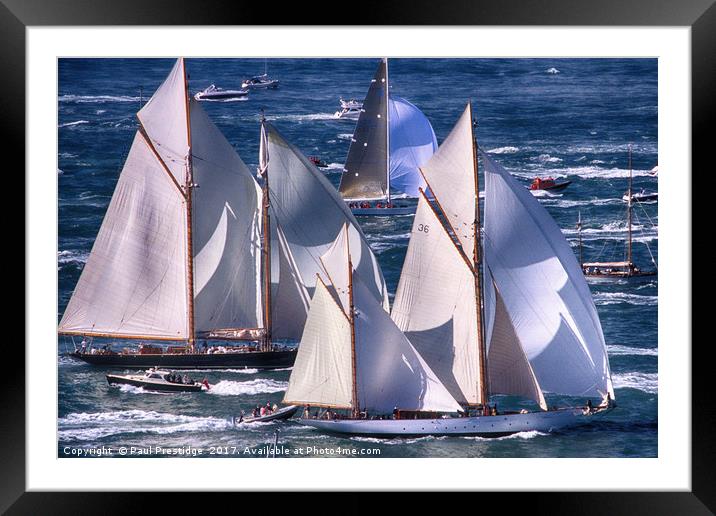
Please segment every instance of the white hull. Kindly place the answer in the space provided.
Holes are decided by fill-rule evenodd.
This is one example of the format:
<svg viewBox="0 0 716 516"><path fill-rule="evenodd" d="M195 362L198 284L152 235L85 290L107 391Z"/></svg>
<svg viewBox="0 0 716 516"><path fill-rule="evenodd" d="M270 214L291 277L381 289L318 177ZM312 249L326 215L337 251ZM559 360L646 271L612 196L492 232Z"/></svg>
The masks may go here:
<svg viewBox="0 0 716 516"><path fill-rule="evenodd" d="M592 414L586 414L582 408L571 408L544 412L535 412L524 414L509 414L493 416L481 416L462 418L453 417L437 419L389 420L331 420L301 419L297 422L326 432L377 437L441 435L497 437L521 432L532 431L549 432L562 428L588 422Z"/></svg>

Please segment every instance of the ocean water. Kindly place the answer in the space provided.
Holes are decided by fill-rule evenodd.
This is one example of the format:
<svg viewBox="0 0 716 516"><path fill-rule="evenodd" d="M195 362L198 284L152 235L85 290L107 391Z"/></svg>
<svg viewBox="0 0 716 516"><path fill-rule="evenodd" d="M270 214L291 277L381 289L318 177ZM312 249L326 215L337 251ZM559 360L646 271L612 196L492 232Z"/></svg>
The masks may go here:
<svg viewBox="0 0 716 516"><path fill-rule="evenodd" d="M382 440L325 435L292 422L234 426L232 417L259 404L280 402L291 371L222 370L198 372L214 386L210 392L169 395L107 386L104 375L108 372L62 356L73 344L63 337L58 340L58 457L72 456L66 450L108 449L115 455L121 447L201 448L204 456L244 457L259 455L277 437L283 447L317 449L313 456L336 456L330 450L373 450L374 457L657 457L658 418L657 279L590 285L604 330L619 408L585 426L552 433L524 433L497 439L436 437ZM564 192L539 197L577 251L576 220L581 215L584 260L620 260L625 257L626 203L620 200L627 188L629 144L633 149L634 190L657 190L657 178L648 173L657 163L657 61L653 59L391 59L390 64L391 91L415 103L430 119L440 144L471 98L478 121L477 142L527 186L534 176L566 178L573 182ZM58 194L59 198L58 285L58 321L62 314L90 251L136 129L135 113L163 80L174 62L166 59L60 59L58 80ZM362 98L376 67L376 59L269 59L269 73L282 81L278 90L252 92L247 101L203 102L203 106L252 170L257 164L260 109L306 155L318 155L331 166L323 172L337 186L355 122L333 118L340 98ZM359 220L381 265L392 297L395 292L408 242L412 216ZM239 88L242 79L263 71L263 59L188 59L189 87L195 93L212 83L225 88ZM653 268L652 259L658 263L658 202L648 202L634 207L634 261L643 269ZM549 404L563 405L585 401L548 395ZM155 448L149 454L166 456Z"/></svg>

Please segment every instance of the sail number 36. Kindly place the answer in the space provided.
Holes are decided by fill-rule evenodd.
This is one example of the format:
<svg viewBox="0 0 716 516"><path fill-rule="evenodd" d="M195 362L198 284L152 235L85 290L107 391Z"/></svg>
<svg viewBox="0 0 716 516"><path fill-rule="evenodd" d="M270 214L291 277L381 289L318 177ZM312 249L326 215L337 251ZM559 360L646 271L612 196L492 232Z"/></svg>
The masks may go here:
<svg viewBox="0 0 716 516"><path fill-rule="evenodd" d="M425 224L419 224L417 228L418 231L420 232L427 233L425 234L429 233L429 225Z"/></svg>

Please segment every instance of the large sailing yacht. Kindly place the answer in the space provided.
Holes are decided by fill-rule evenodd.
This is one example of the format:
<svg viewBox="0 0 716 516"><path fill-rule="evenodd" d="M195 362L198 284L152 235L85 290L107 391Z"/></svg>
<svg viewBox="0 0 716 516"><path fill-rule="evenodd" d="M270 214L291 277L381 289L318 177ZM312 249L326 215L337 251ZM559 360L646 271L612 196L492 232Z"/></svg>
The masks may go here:
<svg viewBox="0 0 716 516"><path fill-rule="evenodd" d="M412 103L389 93L388 66L387 59L381 59L362 106L349 149L340 183L339 190L354 214L360 216L403 215L415 213L415 204L406 202L403 197L417 197L419 188L426 187L417 168L426 162L437 148L437 141L431 124L422 112Z"/></svg>
<svg viewBox="0 0 716 516"><path fill-rule="evenodd" d="M321 241L330 245L346 219L354 229L358 244L368 246L356 223L336 206L343 204L334 189L324 189L313 171L295 166L298 156L268 162L268 138L262 126L262 187L196 100L188 96L184 59L179 59L162 85L138 114L139 127L95 243L59 325L59 333L84 339L71 356L95 365L144 368L155 366L175 368L247 367L268 369L292 366L297 349L276 341L299 339L303 331L313 282L305 283L303 277L313 278ZM271 189L290 190L296 182L306 185L320 201L335 206L323 222L302 230L302 237L316 247L301 246L295 237L295 222L286 217L287 228L281 227L281 216L271 218L271 213L291 213L296 200L284 195L270 202L268 173L277 174ZM364 260L373 273L374 291L382 293L385 288L382 275L369 249ZM139 346L116 351L94 339L140 341Z"/></svg>
<svg viewBox="0 0 716 516"><path fill-rule="evenodd" d="M604 339L592 297L570 246L549 214L508 172L480 150L486 181L484 233L480 226L477 163L478 150L473 136L472 109L469 104L449 136L422 170L434 199L421 193L390 321L375 308L375 301L362 294L361 275L352 268L352 250L338 238L331 251L322 257L328 277L314 292L306 326L284 403L310 405L300 422L324 431L372 436L457 435L499 436L524 431L548 431L582 422L613 407L614 394ZM541 410L498 411L491 398L500 393L532 400ZM548 409L545 392L585 397L585 405ZM592 406L592 396L601 400ZM321 414L310 414L318 406Z"/></svg>

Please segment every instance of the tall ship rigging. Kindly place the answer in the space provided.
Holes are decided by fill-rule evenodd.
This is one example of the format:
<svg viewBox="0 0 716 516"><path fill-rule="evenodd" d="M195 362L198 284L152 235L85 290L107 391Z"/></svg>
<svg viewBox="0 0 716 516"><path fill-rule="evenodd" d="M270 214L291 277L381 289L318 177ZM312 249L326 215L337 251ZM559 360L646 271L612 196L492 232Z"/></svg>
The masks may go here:
<svg viewBox="0 0 716 516"><path fill-rule="evenodd" d="M352 265L352 248L340 236L322 259L328 276L316 287L295 365L284 400L286 404L306 406L301 423L328 432L371 436L462 435L497 436L532 430L548 431L584 422L614 407L614 393L604 338L592 297L574 254L555 222L533 196L485 153L478 149L473 136L472 109L469 104L448 137L421 171L434 197L432 201L421 191L404 265L390 319L364 291L362 276ZM494 395L509 395L533 401L541 410L496 410ZM588 398L584 406L548 407L545 392ZM484 232L481 228L477 164L478 151L483 162L486 185Z"/></svg>
<svg viewBox="0 0 716 516"><path fill-rule="evenodd" d="M406 202L405 197L417 198L419 189L425 187L418 168L430 158L437 148L437 142L432 126L426 117L415 105L400 97L390 94L387 59L382 59L377 69L361 108L344 167L339 190L354 214L362 216L401 215L415 213L415 203Z"/></svg>
<svg viewBox="0 0 716 516"><path fill-rule="evenodd" d="M368 246L353 217L338 206L342 202L336 193L321 186L322 175L318 171L294 165L302 160L298 155L284 156L284 160L268 163L269 142L264 125L261 131L261 185L195 99L189 97L184 59L179 59L162 85L138 113L139 126L93 248L58 327L59 334L84 339L70 355L93 365L144 368L153 366L178 368L245 367L265 369L291 367L296 355L296 348L278 341L298 340L302 333L315 272L312 262L320 255L322 242L329 246L345 221L353 228L357 246ZM310 189L317 201L333 201L326 219L302 231L303 242L295 236L296 223L288 218L284 229L281 215L292 213L296 199L286 195L299 183ZM374 291L381 294L385 289L382 274L369 248L364 254L364 267L373 271ZM95 339L139 341L139 346L116 351L108 345L96 344ZM268 174L275 172L277 180L270 183L283 202L271 202ZM275 132L274 141L284 142Z"/></svg>

